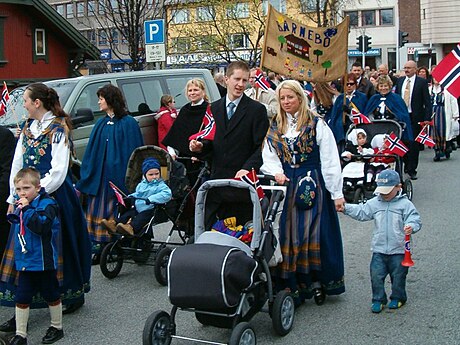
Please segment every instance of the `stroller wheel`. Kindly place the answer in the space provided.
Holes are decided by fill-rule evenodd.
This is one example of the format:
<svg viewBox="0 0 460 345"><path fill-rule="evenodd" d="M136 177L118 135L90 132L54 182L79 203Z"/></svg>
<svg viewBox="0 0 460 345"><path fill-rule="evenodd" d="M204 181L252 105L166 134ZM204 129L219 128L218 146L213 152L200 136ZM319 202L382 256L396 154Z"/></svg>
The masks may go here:
<svg viewBox="0 0 460 345"><path fill-rule="evenodd" d="M167 269L169 258L172 251L172 249L168 247L163 247L158 253L155 262L154 273L155 271L155 277L158 283L164 286L168 285Z"/></svg>
<svg viewBox="0 0 460 345"><path fill-rule="evenodd" d="M100 262L100 266L102 274L107 278L112 279L116 277L120 272L123 265L123 250L120 245L116 242L112 242L105 246L101 253Z"/></svg>
<svg viewBox="0 0 460 345"><path fill-rule="evenodd" d="M295 306L293 298L287 290L280 290L275 297L273 305L271 314L273 327L275 331L278 335L283 336L289 333L293 325L294 319L294 315Z"/></svg>
<svg viewBox="0 0 460 345"><path fill-rule="evenodd" d="M229 345L255 345L256 343L256 337L255 332L248 322L242 322L238 324L237 325L232 331L229 343Z"/></svg>
<svg viewBox="0 0 460 345"><path fill-rule="evenodd" d="M175 334L174 326L172 322L168 313L164 311L161 310L153 312L146 321L143 332L143 345L169 345L172 339L171 335Z"/></svg>
<svg viewBox="0 0 460 345"><path fill-rule="evenodd" d="M407 196L409 200L412 200L413 194L413 187L412 183L410 179L406 179L404 182L403 187L403 191Z"/></svg>

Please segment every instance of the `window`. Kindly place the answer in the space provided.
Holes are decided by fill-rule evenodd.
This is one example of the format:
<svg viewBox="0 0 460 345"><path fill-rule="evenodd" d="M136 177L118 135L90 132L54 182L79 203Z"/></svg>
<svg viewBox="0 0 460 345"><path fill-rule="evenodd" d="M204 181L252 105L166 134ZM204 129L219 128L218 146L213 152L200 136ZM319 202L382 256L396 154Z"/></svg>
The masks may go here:
<svg viewBox="0 0 460 345"><path fill-rule="evenodd" d="M112 29L111 34L111 42L114 44L118 44L119 40L119 33L117 29Z"/></svg>
<svg viewBox="0 0 460 345"><path fill-rule="evenodd" d="M215 37L216 36L207 35L206 36L202 36L197 38L197 49L202 51L206 51L210 50L214 47Z"/></svg>
<svg viewBox="0 0 460 345"><path fill-rule="evenodd" d="M92 110L95 115L102 115L98 104L98 100L97 93L98 89L110 82L108 81L103 81L87 85L81 92L76 101L70 113L73 117L76 114L78 109L84 108L88 108Z"/></svg>
<svg viewBox="0 0 460 345"><path fill-rule="evenodd" d="M230 43L230 47L233 49L245 48L248 46L247 37L242 33L236 33L238 34L234 34L230 35L229 41Z"/></svg>
<svg viewBox="0 0 460 345"><path fill-rule="evenodd" d="M103 0L99 0L98 3L98 14L101 15L105 15L106 11L106 7Z"/></svg>
<svg viewBox="0 0 460 345"><path fill-rule="evenodd" d="M35 29L35 55L39 55L42 56L46 54L45 37L45 30L43 29Z"/></svg>
<svg viewBox="0 0 460 345"><path fill-rule="evenodd" d="M375 15L375 11L373 10L365 10L367 11L362 11L362 26L375 26L376 24Z"/></svg>
<svg viewBox="0 0 460 345"><path fill-rule="evenodd" d="M122 43L125 44L129 43L128 42L129 36L129 32L128 28L123 28L121 32L122 39Z"/></svg>
<svg viewBox="0 0 460 345"><path fill-rule="evenodd" d="M110 1L111 9L115 10L118 9L118 0L112 0Z"/></svg>
<svg viewBox="0 0 460 345"><path fill-rule="evenodd" d="M173 45L172 48L173 52L178 53L185 53L189 51L191 47L191 43L189 38L183 37L177 37L172 40Z"/></svg>
<svg viewBox="0 0 460 345"><path fill-rule="evenodd" d="M84 17L85 13L85 3L82 1L76 3L76 16L79 17Z"/></svg>
<svg viewBox="0 0 460 345"><path fill-rule="evenodd" d="M352 26L358 26L358 11L352 11L348 12L343 13L350 18L349 25Z"/></svg>
<svg viewBox="0 0 460 345"><path fill-rule="evenodd" d="M301 12L304 13L311 12L315 12L317 9L317 5L318 1L316 0L300 0ZM321 10L322 9L323 9L325 5L325 1L327 0L321 0L319 4Z"/></svg>
<svg viewBox="0 0 460 345"><path fill-rule="evenodd" d="M174 24L178 24L187 23L189 22L189 10L187 9L182 9L178 10L174 10L173 13L173 20Z"/></svg>
<svg viewBox="0 0 460 345"><path fill-rule="evenodd" d="M394 24L393 13L393 9L381 9L380 12L380 25L392 25Z"/></svg>
<svg viewBox="0 0 460 345"><path fill-rule="evenodd" d="M63 4L59 4L58 6L57 4L55 8L56 10L60 15L64 17L64 13L65 9Z"/></svg>
<svg viewBox="0 0 460 345"><path fill-rule="evenodd" d="M268 1L274 8L274 9L281 13L286 13L286 0L263 0L262 6L263 8L263 14L266 15L267 15L268 11Z"/></svg>
<svg viewBox="0 0 460 345"><path fill-rule="evenodd" d="M68 3L70 4L66 4L66 18L73 18L73 3Z"/></svg>
<svg viewBox="0 0 460 345"><path fill-rule="evenodd" d="M96 12L96 5L95 1L88 1L87 4L87 12L88 16L94 16Z"/></svg>
<svg viewBox="0 0 460 345"><path fill-rule="evenodd" d="M196 16L198 21L211 21L214 17L215 19L215 13L214 8L213 8L209 6L204 6L200 7L197 7L196 10Z"/></svg>
<svg viewBox="0 0 460 345"><path fill-rule="evenodd" d="M104 29L100 29L99 32L99 45L107 45L108 43L107 37L107 33Z"/></svg>
<svg viewBox="0 0 460 345"><path fill-rule="evenodd" d="M132 113L138 112L139 106L142 102L148 105L150 109L154 109L155 110L159 108L161 96L165 93L162 88L161 84L161 80L157 79L144 78L135 80L132 79L125 81L120 80L119 85L122 90L125 97L128 109Z"/></svg>
<svg viewBox="0 0 460 345"><path fill-rule="evenodd" d="M237 3L235 4L229 4L227 8L227 17L232 18L248 18L249 16L249 8L248 3Z"/></svg>
<svg viewBox="0 0 460 345"><path fill-rule="evenodd" d="M84 33L86 34L86 38L93 44L96 44L96 31L94 30L88 30Z"/></svg>

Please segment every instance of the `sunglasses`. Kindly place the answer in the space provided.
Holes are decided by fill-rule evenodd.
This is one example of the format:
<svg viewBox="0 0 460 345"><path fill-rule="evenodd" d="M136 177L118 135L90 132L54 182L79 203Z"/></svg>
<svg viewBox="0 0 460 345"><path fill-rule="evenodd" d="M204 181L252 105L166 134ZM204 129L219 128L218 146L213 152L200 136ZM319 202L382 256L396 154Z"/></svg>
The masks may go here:
<svg viewBox="0 0 460 345"><path fill-rule="evenodd" d="M350 82L345 84L348 86L352 86L356 84L354 82Z"/></svg>

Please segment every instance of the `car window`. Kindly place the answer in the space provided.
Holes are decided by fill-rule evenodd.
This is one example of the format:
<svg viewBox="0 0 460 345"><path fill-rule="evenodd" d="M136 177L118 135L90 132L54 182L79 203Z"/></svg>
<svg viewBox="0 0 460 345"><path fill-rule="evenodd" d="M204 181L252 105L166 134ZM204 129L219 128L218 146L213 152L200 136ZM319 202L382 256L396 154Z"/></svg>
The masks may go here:
<svg viewBox="0 0 460 345"><path fill-rule="evenodd" d="M100 82L89 84L84 87L81 91L77 97L73 106L70 112L71 117L74 117L76 114L78 109L84 108L88 108L92 110L95 117L95 121L103 115L99 108L98 102L98 98L97 93L98 89L107 84L111 82L107 81L100 81Z"/></svg>
<svg viewBox="0 0 460 345"><path fill-rule="evenodd" d="M160 105L160 100L163 94L163 89L159 79L149 78L142 78L134 80L118 81L120 87L125 97L129 112L135 114L145 114L159 109Z"/></svg>
<svg viewBox="0 0 460 345"><path fill-rule="evenodd" d="M169 94L170 94L174 97L176 104L175 104L177 108L180 108L189 102L186 96L185 87L187 83L190 79L197 78L204 80L202 75L189 75L184 78L184 76L179 76L177 77L173 76L169 76L165 77L166 82ZM208 89L207 94L209 95Z"/></svg>

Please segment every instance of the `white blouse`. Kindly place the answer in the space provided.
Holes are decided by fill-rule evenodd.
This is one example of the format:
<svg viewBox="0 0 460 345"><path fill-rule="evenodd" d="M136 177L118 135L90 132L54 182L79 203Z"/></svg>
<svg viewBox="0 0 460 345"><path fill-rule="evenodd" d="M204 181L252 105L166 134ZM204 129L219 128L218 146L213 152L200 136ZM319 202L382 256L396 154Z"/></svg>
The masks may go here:
<svg viewBox="0 0 460 345"><path fill-rule="evenodd" d="M59 143L55 143L52 141L51 153L52 157L51 164L51 168L40 181L41 185L49 194L55 192L62 184L67 176L70 158L70 147L63 136ZM13 204L15 191L14 184L14 177L19 170L23 168L23 159L22 144L25 136L21 133L15 151L11 169L10 180L10 195L7 200L8 203ZM41 121L35 120L32 122L29 128L33 137L36 138L50 125L55 116L50 112L45 113ZM41 129L39 128L41 124Z"/></svg>
<svg viewBox="0 0 460 345"><path fill-rule="evenodd" d="M316 128L316 141L319 147L321 164L321 172L323 176L327 190L330 192L333 200L339 199L343 197L343 193L342 189L343 185L343 181L341 171L341 165L335 139L332 132L323 119L319 119ZM280 159L272 145L266 140L265 140L262 152L263 164L261 168L261 172L267 174L274 175L278 173L284 173ZM299 135L299 131L297 131L290 125L288 125L288 130L284 136L287 138L295 138ZM292 122L292 116L288 114L288 124Z"/></svg>

